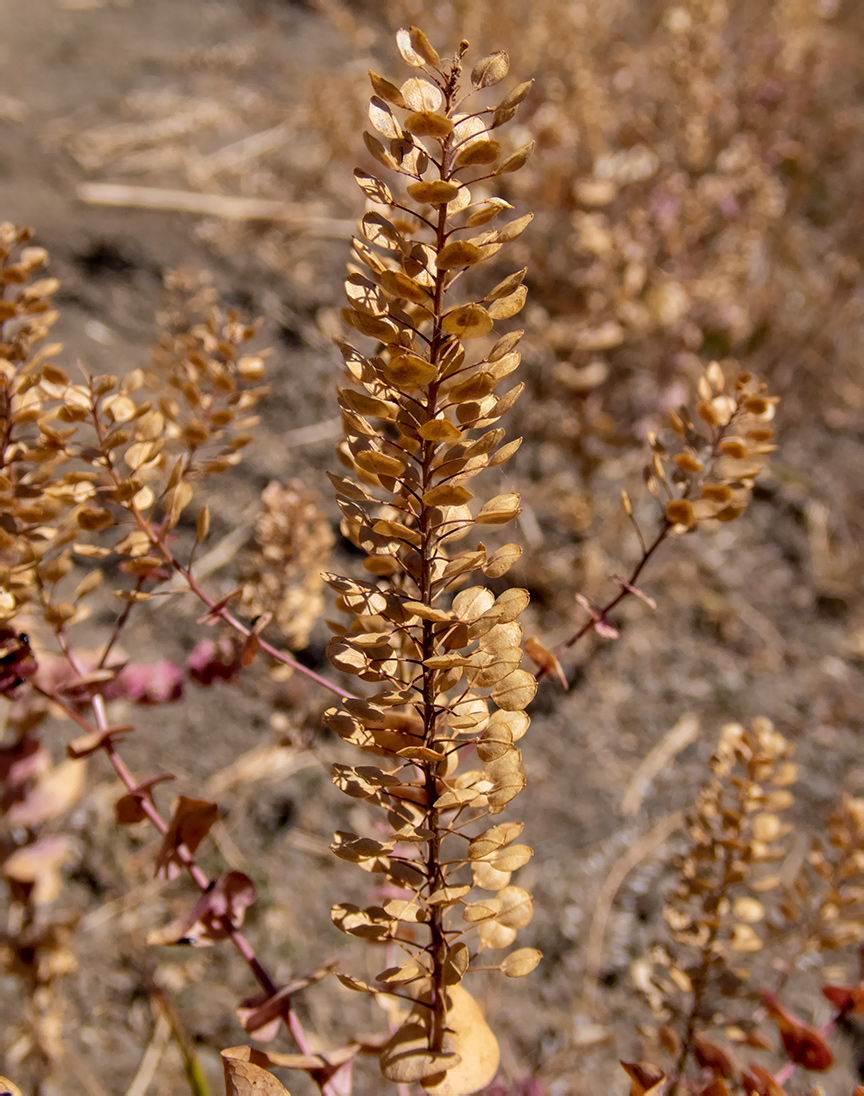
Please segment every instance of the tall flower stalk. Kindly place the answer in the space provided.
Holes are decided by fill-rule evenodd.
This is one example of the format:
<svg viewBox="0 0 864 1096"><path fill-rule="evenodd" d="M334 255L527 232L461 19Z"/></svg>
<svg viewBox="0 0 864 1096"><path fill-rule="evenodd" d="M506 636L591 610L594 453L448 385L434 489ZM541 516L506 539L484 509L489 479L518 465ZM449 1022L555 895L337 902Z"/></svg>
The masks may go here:
<svg viewBox="0 0 864 1096"><path fill-rule="evenodd" d="M380 1056L387 1079L450 1094L476 1092L490 1083L498 1064L498 1047L479 1006L461 983L471 971L495 967L514 977L534 968L540 953L524 948L490 965L481 953L509 947L532 915L532 896L509 879L532 854L518 839L522 823L488 824L524 787L517 742L529 727L525 709L536 691L534 676L522 668L520 614L529 600L526 590L508 589L497 596L482 582L502 577L521 553L516 545L455 547L479 527L505 524L519 513L519 496L507 492L480 502L468 485L480 472L503 465L518 447L496 424L520 395L521 385L496 393L519 364L519 331L493 339L494 324L518 314L525 302L524 269L508 276L478 300L458 296L467 270L484 264L528 226L530 214L490 228L512 206L492 194L491 181L520 167L532 152L530 144L506 156L494 132L511 119L532 85L520 83L495 106L484 105L486 90L506 78L510 62L502 51L482 58L463 79L464 41L451 59L441 59L421 31L411 28L396 35L400 54L416 72L399 87L374 73L367 149L397 185L358 170L355 175L371 206L362 220L347 284L346 322L372 350L342 344L350 384L339 393L346 435L339 453L352 478L331 477L338 492L345 534L366 553L367 580L327 576L350 620L330 642L328 652L334 666L373 686L370 694L328 711L328 724L345 739L373 756L376 764L334 767L334 781L346 793L386 812L386 827L366 835L337 832L334 852L387 880L379 906L336 905L331 914L341 930L393 949L402 959L368 983L344 976L346 986L406 998L410 1010Z"/></svg>

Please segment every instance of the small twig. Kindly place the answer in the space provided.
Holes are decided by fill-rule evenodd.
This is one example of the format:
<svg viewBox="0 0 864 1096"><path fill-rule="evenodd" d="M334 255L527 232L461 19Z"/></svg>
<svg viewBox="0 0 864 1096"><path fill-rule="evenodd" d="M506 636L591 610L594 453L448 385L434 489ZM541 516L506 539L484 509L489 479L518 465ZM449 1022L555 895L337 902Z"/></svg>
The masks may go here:
<svg viewBox="0 0 864 1096"><path fill-rule="evenodd" d="M684 749L695 739L699 732L700 726L698 719L691 713L685 713L652 749L645 756L631 780L622 800L621 808L625 815L635 815L641 806L646 792L654 778Z"/></svg>
<svg viewBox="0 0 864 1096"><path fill-rule="evenodd" d="M632 590L642 571L668 535L673 526L665 520L653 542L643 550L641 557L626 582L622 583L618 594L602 607L568 640L559 649L556 655L558 659L594 628L598 620L605 620L609 613L628 597L632 595ZM540 667L534 675L538 681L548 674L548 667Z"/></svg>
<svg viewBox="0 0 864 1096"><path fill-rule="evenodd" d="M320 217L310 217L306 208L272 199L251 198L156 187L115 183L83 183L78 186L76 193L79 200L89 204L177 212L219 217L227 220L280 222L295 230L312 235L349 239L356 226L352 222Z"/></svg>
<svg viewBox="0 0 864 1096"><path fill-rule="evenodd" d="M171 1034L170 1024L163 1012L159 1012L154 1029L153 1035L148 1045L132 1083L126 1092L124 1096L145 1096L155 1075Z"/></svg>

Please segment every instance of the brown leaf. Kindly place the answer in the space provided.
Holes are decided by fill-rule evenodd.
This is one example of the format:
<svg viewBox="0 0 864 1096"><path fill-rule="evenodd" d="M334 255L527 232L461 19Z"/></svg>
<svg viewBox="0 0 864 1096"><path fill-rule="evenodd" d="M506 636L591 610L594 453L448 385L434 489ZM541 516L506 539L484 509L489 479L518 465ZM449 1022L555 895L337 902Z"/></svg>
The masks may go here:
<svg viewBox="0 0 864 1096"><path fill-rule="evenodd" d="M786 1092L775 1080L772 1074L765 1068L757 1064L750 1064L749 1068L752 1077L745 1072L742 1076L742 1085L749 1096L787 1096Z"/></svg>
<svg viewBox="0 0 864 1096"><path fill-rule="evenodd" d="M267 1070L249 1060L244 1054L252 1048L234 1047L221 1052L226 1090L226 1096L290 1096L290 1092Z"/></svg>
<svg viewBox="0 0 864 1096"><path fill-rule="evenodd" d="M2 867L3 874L9 883L13 896L20 901L30 901L37 905L50 903L58 896L61 884L59 870L70 849L68 839L52 836L21 847L7 857Z"/></svg>
<svg viewBox="0 0 864 1096"><path fill-rule="evenodd" d="M256 899L255 885L245 874L232 870L222 875L210 889L200 898L191 911L176 919L163 928L149 933L146 940L149 945L169 945L187 943L197 947L211 946L229 935L230 927L239 928L245 917L245 911Z"/></svg>
<svg viewBox="0 0 864 1096"><path fill-rule="evenodd" d="M560 682L565 690L569 689L568 684L559 661L554 654L533 637L529 637L524 644L525 652L538 668L539 672L536 676L540 677L550 674L554 675Z"/></svg>
<svg viewBox="0 0 864 1096"><path fill-rule="evenodd" d="M644 1062L632 1063L621 1061L620 1064L631 1079L630 1096L660 1096L666 1077L664 1072L650 1063Z"/></svg>
<svg viewBox="0 0 864 1096"><path fill-rule="evenodd" d="M216 804L201 800L180 796L175 806L169 828L165 835L157 857L156 878L172 880L178 878L182 871L182 862L177 855L177 851L182 844L190 854L195 851L219 816L219 809Z"/></svg>
<svg viewBox="0 0 864 1096"><path fill-rule="evenodd" d="M153 803L151 789L158 783L169 781L175 779L172 773L161 773L142 782L133 790L119 799L115 806L115 817L118 824L123 825L137 824L145 819L146 814L142 806L142 800L146 799Z"/></svg>
<svg viewBox="0 0 864 1096"><path fill-rule="evenodd" d="M10 824L22 826L36 826L58 817L74 806L84 791L86 779L86 762L70 759L63 762L39 776L33 786L6 811Z"/></svg>
<svg viewBox="0 0 864 1096"><path fill-rule="evenodd" d="M729 1054L724 1048L706 1038L703 1034L696 1034L693 1043L695 1057L700 1067L711 1070L716 1074L728 1079L734 1079L737 1071Z"/></svg>
<svg viewBox="0 0 864 1096"><path fill-rule="evenodd" d="M822 986L822 993L838 1011L848 1013L864 1013L864 986L853 987L837 986Z"/></svg>

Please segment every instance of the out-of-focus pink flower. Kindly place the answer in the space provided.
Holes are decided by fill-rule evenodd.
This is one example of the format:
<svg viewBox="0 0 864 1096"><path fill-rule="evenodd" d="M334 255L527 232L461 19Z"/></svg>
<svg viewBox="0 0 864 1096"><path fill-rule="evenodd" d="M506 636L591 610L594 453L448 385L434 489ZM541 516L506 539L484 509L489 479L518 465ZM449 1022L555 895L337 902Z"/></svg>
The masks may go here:
<svg viewBox="0 0 864 1096"><path fill-rule="evenodd" d="M184 675L180 669L167 659L152 663L128 663L104 689L104 695L107 700L126 698L142 705L154 705L180 700L183 694Z"/></svg>
<svg viewBox="0 0 864 1096"><path fill-rule="evenodd" d="M205 640L199 642L188 657L186 663L187 674L200 685L211 685L215 680L232 681L242 672L242 645L227 636L215 641Z"/></svg>

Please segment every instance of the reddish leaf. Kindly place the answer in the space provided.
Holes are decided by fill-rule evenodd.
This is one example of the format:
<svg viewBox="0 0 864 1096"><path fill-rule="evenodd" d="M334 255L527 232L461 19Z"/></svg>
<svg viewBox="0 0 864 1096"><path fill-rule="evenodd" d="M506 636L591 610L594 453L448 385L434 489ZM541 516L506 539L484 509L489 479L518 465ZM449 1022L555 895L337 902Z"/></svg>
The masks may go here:
<svg viewBox="0 0 864 1096"><path fill-rule="evenodd" d="M661 1090L666 1078L665 1073L657 1067L647 1062L631 1063L621 1061L620 1063L631 1079L631 1087L629 1096L660 1096Z"/></svg>
<svg viewBox="0 0 864 1096"><path fill-rule="evenodd" d="M142 782L133 790L119 799L115 806L115 817L118 824L123 825L135 824L144 820L146 816L142 803L145 799L153 803L151 788L159 783L176 779L171 773L161 773Z"/></svg>
<svg viewBox="0 0 864 1096"><path fill-rule="evenodd" d="M786 1092L776 1081L768 1070L757 1064L751 1064L749 1068L752 1074L752 1078L745 1072L742 1076L742 1083L748 1096L787 1096Z"/></svg>
<svg viewBox="0 0 864 1096"><path fill-rule="evenodd" d="M826 986L821 989L823 994L840 1012L853 1013L864 1013L864 986L849 987L841 986Z"/></svg>
<svg viewBox="0 0 864 1096"><path fill-rule="evenodd" d="M615 624L603 611L593 604L585 597L580 594L576 594L575 600L590 613L593 619L593 626L597 634L604 638L613 639L618 638L620 634Z"/></svg>
<svg viewBox="0 0 864 1096"><path fill-rule="evenodd" d="M762 1033L757 1030L750 1031L743 1041L744 1045L759 1050L774 1050L774 1046Z"/></svg>
<svg viewBox="0 0 864 1096"><path fill-rule="evenodd" d="M231 681L239 675L242 669L242 647L232 638L224 637L217 641L205 640L197 644L187 659L186 668L190 677L200 685L209 685L218 680Z"/></svg>
<svg viewBox="0 0 864 1096"><path fill-rule="evenodd" d="M244 669L251 665L260 647L260 636L274 615L270 612L264 612L255 621L252 630L246 638L240 656L240 664Z"/></svg>
<svg viewBox="0 0 864 1096"><path fill-rule="evenodd" d="M568 684L560 663L554 654L535 638L531 637L525 640L524 647L525 652L538 668L538 679L549 674L554 675L560 682L565 690L569 689Z"/></svg>
<svg viewBox="0 0 864 1096"><path fill-rule="evenodd" d="M182 862L176 853L180 846L184 846L189 853L194 853L219 816L218 805L209 802L180 796L176 804L169 828L165 835L157 857L156 878L173 880L182 873Z"/></svg>
<svg viewBox="0 0 864 1096"><path fill-rule="evenodd" d="M332 971L333 967L325 967L304 978L295 980L280 988L273 996L263 993L243 1000L235 1011L241 1023L247 1032L260 1042L267 1042L273 1039L279 1031L282 1016L290 1010L290 999L292 995L320 981Z"/></svg>
<svg viewBox="0 0 864 1096"><path fill-rule="evenodd" d="M230 600L240 596L243 591L243 587L238 587L214 604L202 617L198 619L197 623L209 626L213 626L217 623Z"/></svg>
<svg viewBox="0 0 864 1096"><path fill-rule="evenodd" d="M192 909L163 928L148 934L147 943L153 945L167 945L187 943L197 947L211 946L229 935L231 928L238 928L243 922L246 910L256 899L256 889L250 878L241 872L231 871L222 875L211 888L198 901Z"/></svg>
<svg viewBox="0 0 864 1096"><path fill-rule="evenodd" d="M693 1042L695 1056L700 1067L712 1070L715 1074L728 1079L734 1079L737 1073L735 1066L728 1052L722 1047L701 1035L696 1035Z"/></svg>
<svg viewBox="0 0 864 1096"><path fill-rule="evenodd" d="M242 648L239 661L242 668L247 668L252 665L256 654L260 647L260 641L258 636L255 632L251 632L246 638Z"/></svg>
<svg viewBox="0 0 864 1096"><path fill-rule="evenodd" d="M131 663L125 666L105 688L104 693L106 699L127 698L141 705L153 705L177 701L182 698L184 677L182 671L167 659L152 663Z"/></svg>
<svg viewBox="0 0 864 1096"><path fill-rule="evenodd" d="M826 1071L832 1067L834 1060L833 1053L819 1032L796 1018L781 1005L774 994L763 993L762 1000L768 1014L777 1024L785 1050L792 1062L810 1071Z"/></svg>
<svg viewBox="0 0 864 1096"><path fill-rule="evenodd" d="M641 600L651 608L656 610L657 606L655 599L648 595L643 591L626 580L613 576L613 581L624 590Z"/></svg>
<svg viewBox="0 0 864 1096"><path fill-rule="evenodd" d="M15 804L23 800L27 791L39 777L50 768L50 756L37 740L25 738L11 745L0 748L0 782L5 790L0 803L0 813L5 813Z"/></svg>

